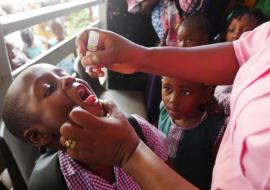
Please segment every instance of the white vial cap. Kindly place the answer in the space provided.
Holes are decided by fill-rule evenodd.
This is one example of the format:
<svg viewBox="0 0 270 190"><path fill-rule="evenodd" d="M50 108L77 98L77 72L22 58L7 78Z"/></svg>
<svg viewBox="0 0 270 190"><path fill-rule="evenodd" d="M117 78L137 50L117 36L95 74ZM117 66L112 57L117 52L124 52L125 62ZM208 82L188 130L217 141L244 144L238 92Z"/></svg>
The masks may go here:
<svg viewBox="0 0 270 190"><path fill-rule="evenodd" d="M90 51L96 51L97 49L99 38L99 33L94 31L90 31L89 34L87 46L87 50Z"/></svg>

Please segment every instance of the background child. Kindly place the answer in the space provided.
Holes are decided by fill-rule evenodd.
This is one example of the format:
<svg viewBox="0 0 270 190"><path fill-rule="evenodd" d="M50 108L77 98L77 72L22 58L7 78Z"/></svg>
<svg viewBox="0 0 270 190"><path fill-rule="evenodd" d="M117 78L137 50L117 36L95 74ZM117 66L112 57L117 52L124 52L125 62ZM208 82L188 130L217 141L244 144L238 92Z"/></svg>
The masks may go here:
<svg viewBox="0 0 270 190"><path fill-rule="evenodd" d="M225 37L225 41L229 42L232 41L239 39L239 38L244 32L252 30L267 20L265 15L258 9L252 8L246 8L244 7L237 10L233 10L228 16L227 21L227 27Z"/></svg>
<svg viewBox="0 0 270 190"><path fill-rule="evenodd" d="M6 126L11 133L20 139L29 143L37 147L54 149L59 150L58 155L61 170L69 189L102 189L106 188L111 189L140 189L138 185L119 167L109 167L101 165L94 165L89 168L83 168L83 163L79 163L69 157L65 152L65 147L61 146L59 141L60 137L60 127L64 122L69 121L69 114L73 107L78 105L98 116L105 116L104 111L101 105L95 96L93 91L85 81L71 77L61 69L51 65L45 64L38 64L27 69L18 76L14 80L9 88L4 101L3 118ZM154 127L149 125L145 120L138 116L134 116L140 125L148 145L164 160L167 156L166 146L164 146L165 141L161 133Z"/></svg>
<svg viewBox="0 0 270 190"><path fill-rule="evenodd" d="M216 101L213 95L213 87L211 86L195 83L170 77L162 77L162 96L161 111L159 121L159 129L166 134L169 145L169 164L182 176L200 189L210 189L212 173L216 155L224 130L224 126L222 121L215 112L215 105ZM181 22L178 31L178 45L182 47L193 47L191 46L206 44L208 40L209 25L206 18L202 15L191 15Z"/></svg>
<svg viewBox="0 0 270 190"><path fill-rule="evenodd" d="M6 46L9 60L11 67L12 71L13 70L24 64L28 61L30 60L26 57L26 56L19 48L14 46L15 45L10 42L6 41Z"/></svg>
<svg viewBox="0 0 270 190"><path fill-rule="evenodd" d="M177 33L177 46L180 47L190 47L208 44L209 43L209 39L210 25L208 19L202 14L198 13L198 14L191 15L182 20L179 25Z"/></svg>
<svg viewBox="0 0 270 190"><path fill-rule="evenodd" d="M244 32L252 30L261 24L266 21L266 17L259 9L249 8L242 7L242 8L232 11L229 15L227 19L227 27L226 31L224 35L224 40L228 42L230 42L239 39L239 38ZM230 112L230 106L229 104L230 100L230 96L232 88L232 85L220 85L216 87L215 92L215 97L216 97L221 108L222 109L224 110L225 122L226 124L229 120Z"/></svg>
<svg viewBox="0 0 270 190"><path fill-rule="evenodd" d="M210 25L207 19L204 15L200 14L195 14L187 17L181 22L178 29L178 33L177 46L182 47L192 47L192 46L208 44ZM167 115L166 110L164 107L163 103L161 101L160 108L160 114L159 116L158 127L164 129L162 130L166 135L172 124L170 120L164 119L164 118L168 117L168 113Z"/></svg>
<svg viewBox="0 0 270 190"><path fill-rule="evenodd" d="M61 20L54 20L53 22L52 20L50 27L51 25L51 30L55 36L55 37L50 39L48 42L49 48L54 46L65 39L66 37L66 32L65 28L61 22L59 21ZM74 69L74 64L75 57L74 53L71 53L63 59L58 63L57 62L57 66L58 66L62 68L67 72L70 74L72 74L75 72Z"/></svg>
<svg viewBox="0 0 270 190"><path fill-rule="evenodd" d="M29 59L32 59L39 55L43 52L45 51L45 47L42 42L42 41L39 37L35 36L34 35L31 29L26 29L21 31L21 36L22 40L24 43L23 51L25 54Z"/></svg>
<svg viewBox="0 0 270 190"><path fill-rule="evenodd" d="M162 99L165 108L168 114L164 119L172 123L169 129L160 128L163 132L167 132L167 138L169 145L169 164L180 174L193 184L202 189L210 189L212 171L215 160L217 150L224 131L223 123L219 118L219 117L208 110L208 106L211 105L213 94L211 87L169 77L163 77L162 82Z"/></svg>

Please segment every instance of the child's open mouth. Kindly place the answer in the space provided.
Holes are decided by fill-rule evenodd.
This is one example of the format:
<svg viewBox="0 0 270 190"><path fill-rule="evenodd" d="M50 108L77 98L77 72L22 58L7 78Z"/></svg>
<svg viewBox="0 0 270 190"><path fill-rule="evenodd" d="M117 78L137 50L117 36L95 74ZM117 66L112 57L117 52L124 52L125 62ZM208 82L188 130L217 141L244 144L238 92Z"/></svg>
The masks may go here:
<svg viewBox="0 0 270 190"><path fill-rule="evenodd" d="M92 103L96 101L96 96L91 93L84 85L79 85L76 89L77 92L82 101L83 101L87 103Z"/></svg>

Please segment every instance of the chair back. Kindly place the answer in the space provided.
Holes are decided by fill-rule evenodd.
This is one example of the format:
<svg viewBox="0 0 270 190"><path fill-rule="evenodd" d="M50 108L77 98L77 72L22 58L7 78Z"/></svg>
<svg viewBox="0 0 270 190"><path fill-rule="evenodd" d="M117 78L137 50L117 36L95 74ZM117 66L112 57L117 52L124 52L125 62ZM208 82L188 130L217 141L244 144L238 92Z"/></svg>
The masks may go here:
<svg viewBox="0 0 270 190"><path fill-rule="evenodd" d="M3 189L10 189L12 188L16 190L27 190L27 186L25 181L13 156L5 140L1 137L0 138L0 188Z"/></svg>

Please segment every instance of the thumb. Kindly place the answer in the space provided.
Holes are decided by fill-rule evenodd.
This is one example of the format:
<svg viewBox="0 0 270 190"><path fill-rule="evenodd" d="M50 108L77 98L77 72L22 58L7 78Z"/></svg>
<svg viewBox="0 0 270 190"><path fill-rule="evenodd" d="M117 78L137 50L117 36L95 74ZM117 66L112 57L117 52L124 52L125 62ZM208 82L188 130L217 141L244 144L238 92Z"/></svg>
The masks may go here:
<svg viewBox="0 0 270 190"><path fill-rule="evenodd" d="M121 119L125 118L124 114L120 111L114 102L110 100L109 101L101 100L100 101L105 112L105 114L106 112L109 117L110 115L110 118L116 118Z"/></svg>
<svg viewBox="0 0 270 190"><path fill-rule="evenodd" d="M78 106L78 107L73 108L69 115L71 120L76 124L80 126L81 127L86 128L90 126L99 126L101 121L99 120L103 118L101 117L97 117L91 113L82 108Z"/></svg>

